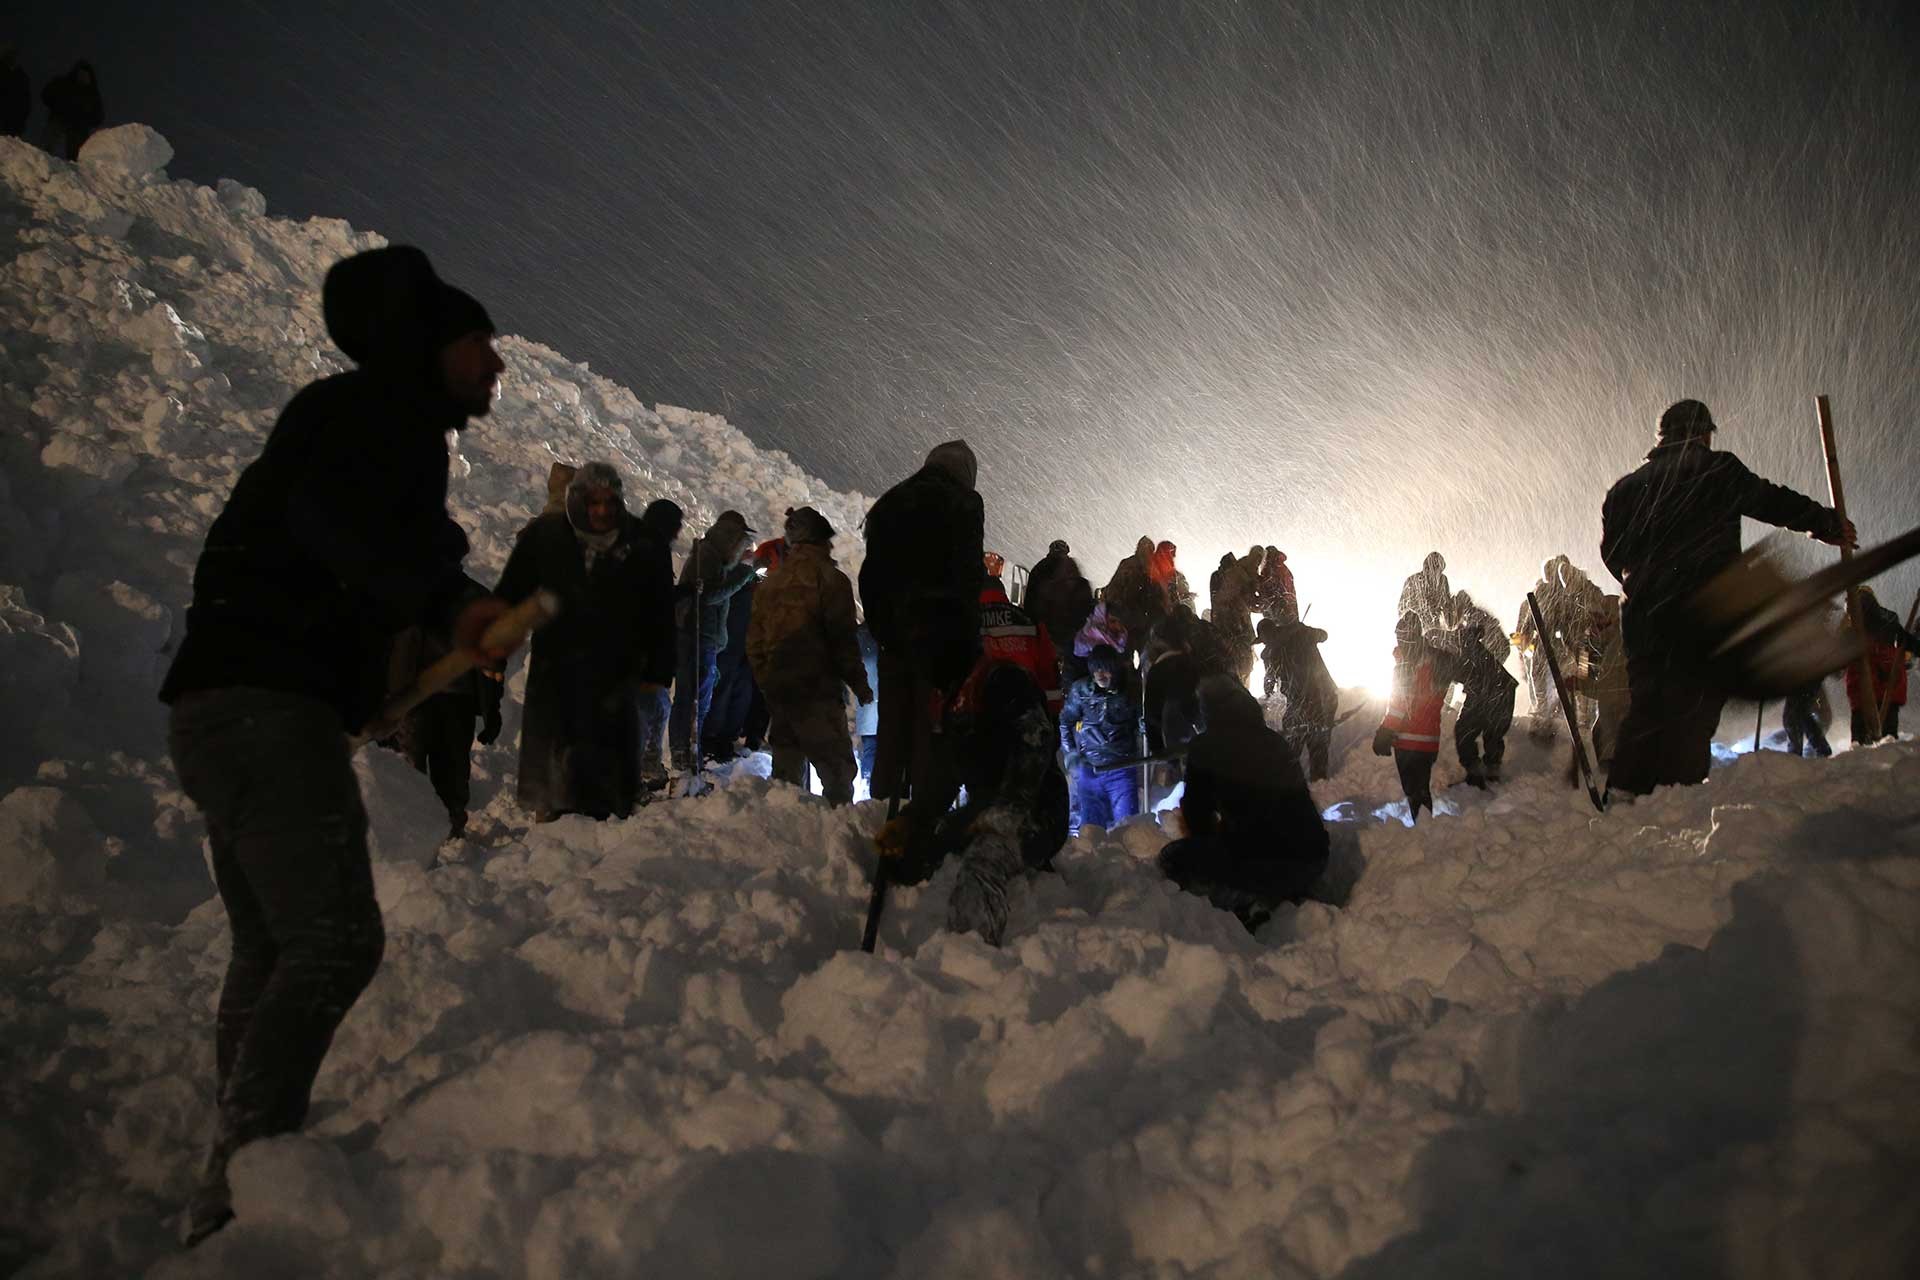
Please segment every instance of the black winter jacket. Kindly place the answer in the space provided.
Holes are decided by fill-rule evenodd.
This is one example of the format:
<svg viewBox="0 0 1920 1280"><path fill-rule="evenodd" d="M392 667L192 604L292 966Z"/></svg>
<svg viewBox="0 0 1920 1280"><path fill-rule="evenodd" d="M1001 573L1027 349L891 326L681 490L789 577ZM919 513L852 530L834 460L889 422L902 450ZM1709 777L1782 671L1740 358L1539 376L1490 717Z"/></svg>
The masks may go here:
<svg viewBox="0 0 1920 1280"><path fill-rule="evenodd" d="M1133 758L1138 751L1140 707L1122 680L1117 680L1113 688L1102 690L1090 677L1076 682L1066 697L1059 723L1061 746L1066 752L1078 752L1091 765L1106 765Z"/></svg>
<svg viewBox="0 0 1920 1280"><path fill-rule="evenodd" d="M979 651L979 597L984 581L984 509L980 496L939 465L929 464L882 495L865 520L866 552L857 583L868 627L883 650L903 655L918 667L938 689L953 690L969 675Z"/></svg>
<svg viewBox="0 0 1920 1280"><path fill-rule="evenodd" d="M561 601L558 616L533 636L530 661L535 672L547 666L581 667L585 682L598 690L640 681L665 685L675 674L674 589L669 550L633 517L623 513L620 533L611 548L596 555L590 571L586 566L582 547L565 511L539 516L520 534L495 593L514 604L542 588L555 592Z"/></svg>
<svg viewBox="0 0 1920 1280"><path fill-rule="evenodd" d="M1657 445L1642 466L1614 484L1603 502L1602 559L1623 587L1622 630L1629 653L1649 652L1684 644L1692 638L1682 634L1687 603L1697 590L1737 559L1741 551L1741 516L1808 533L1831 534L1837 526L1836 513L1805 496L1756 476L1733 454L1692 441Z"/></svg>

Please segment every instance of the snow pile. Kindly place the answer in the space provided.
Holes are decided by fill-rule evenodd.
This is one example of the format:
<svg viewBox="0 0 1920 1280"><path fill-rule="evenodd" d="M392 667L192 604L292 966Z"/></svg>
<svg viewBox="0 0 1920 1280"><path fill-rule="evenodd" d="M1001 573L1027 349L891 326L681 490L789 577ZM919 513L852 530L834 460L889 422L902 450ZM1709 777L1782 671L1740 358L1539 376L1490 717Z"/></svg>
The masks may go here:
<svg viewBox="0 0 1920 1280"><path fill-rule="evenodd" d="M433 865L442 818L423 780L384 752L360 756L388 934L386 961L326 1059L308 1133L251 1146L233 1164L238 1221L189 1255L177 1254L166 1219L191 1190L211 1122L212 1018L228 940L198 864L199 830L163 763L151 690L176 630L198 537L291 387L334 363L320 339L311 288L329 259L375 242L336 223L266 220L256 193L136 180L129 170L67 166L0 140L0 222L14 243L0 283L6 325L0 572L0 708L14 724L0 768L0 1267L28 1276L871 1276L1906 1275L1919 1252L1920 748L1904 742L1815 762L1751 753L1696 787L1596 815L1541 750L1519 739L1501 791L1445 790L1450 816L1403 827L1391 764L1366 753L1367 716L1343 725L1319 803L1336 818L1331 898L1279 914L1257 937L1153 872L1162 834L1146 820L1081 837L1017 899L1005 949L942 931L953 871L892 895L877 956L857 952L877 806L839 811L743 772L710 797L653 806L627 823L527 825L502 789L506 752L478 752L473 837L462 861ZM757 523L803 499L851 530L859 511L707 416L653 410L541 349L510 338L508 398L463 445L457 506L489 571L539 495L548 456L617 455L642 493L741 507Z"/></svg>
<svg viewBox="0 0 1920 1280"><path fill-rule="evenodd" d="M0 358L0 700L10 730L0 741L0 792L39 780L81 794L95 824L157 866L110 869L130 908L174 918L204 894L196 827L171 822L180 801L152 784L165 773L161 709L152 697L183 627L193 561L207 527L287 399L304 383L347 366L324 335L317 286L332 261L385 242L333 220L268 219L261 193L227 180L215 190L156 174L172 152L153 130L129 124L94 136L77 167L13 139L0 138L0 227L10 254L0 269L0 325L9 334ZM508 366L496 410L459 439L450 506L473 540L470 569L488 582L501 570L516 531L544 505L550 462L610 459L624 474L634 506L659 496L679 501L696 533L729 506L770 537L788 506L815 505L842 531L842 561L856 563L865 498L829 491L782 454L760 451L722 418L681 408L645 406L632 394L535 343L507 337L499 345Z"/></svg>

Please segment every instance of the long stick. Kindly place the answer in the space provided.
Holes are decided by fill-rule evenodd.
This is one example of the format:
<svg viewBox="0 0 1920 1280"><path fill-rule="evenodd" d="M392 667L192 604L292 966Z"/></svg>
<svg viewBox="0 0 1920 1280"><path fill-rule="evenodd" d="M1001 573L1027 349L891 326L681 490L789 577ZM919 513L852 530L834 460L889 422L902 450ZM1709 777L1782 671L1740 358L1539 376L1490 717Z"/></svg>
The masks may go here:
<svg viewBox="0 0 1920 1280"><path fill-rule="evenodd" d="M1570 731L1575 758L1590 798L1598 811L1605 813L1605 800L1595 783L1584 742L1579 731L1573 702L1564 684L1551 644L1544 644L1538 649L1544 656ZM1533 593L1528 591L1526 598L1539 634L1544 637L1548 634L1540 609Z"/></svg>
<svg viewBox="0 0 1920 1280"><path fill-rule="evenodd" d="M395 730L410 712L482 664L481 650L515 650L528 636L559 613L559 598L551 591L539 590L505 611L486 628L477 648L452 650L419 673L409 688L391 699L353 741L356 747L371 739L383 737Z"/></svg>
<svg viewBox="0 0 1920 1280"><path fill-rule="evenodd" d="M1761 748L1762 720L1764 712L1764 701L1756 702L1756 727L1754 739L1753 751L1757 753Z"/></svg>
<svg viewBox="0 0 1920 1280"><path fill-rule="evenodd" d="M909 734L889 798L887 822L892 823L898 816L902 793L906 790L912 775L913 753L918 736L919 718L925 715L926 691L923 681L916 677L913 684L914 719L909 723ZM890 878L888 857L880 851L876 841L876 861L861 945L862 951L870 954L874 951Z"/></svg>
<svg viewBox="0 0 1920 1280"><path fill-rule="evenodd" d="M1863 612L1856 585L1849 585L1846 594L1847 607L1852 626L1863 647L1858 666L1862 688L1866 693L1874 741L1881 736L1881 716L1879 694L1867 648L1871 642L1866 629ZM1830 404L1827 395L1821 394L1815 396L1816 414L1827 471L1832 505L1843 525L1847 518L1843 487L1838 463ZM1848 563L1852 556L1852 549L1844 545L1839 548L1842 565Z"/></svg>

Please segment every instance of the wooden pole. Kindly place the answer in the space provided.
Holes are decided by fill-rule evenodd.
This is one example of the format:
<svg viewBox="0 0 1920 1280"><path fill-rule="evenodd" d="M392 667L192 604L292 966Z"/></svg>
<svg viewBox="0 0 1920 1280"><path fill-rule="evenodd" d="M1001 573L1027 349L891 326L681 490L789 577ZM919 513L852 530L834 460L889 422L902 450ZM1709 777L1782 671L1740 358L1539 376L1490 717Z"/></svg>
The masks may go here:
<svg viewBox="0 0 1920 1280"><path fill-rule="evenodd" d="M1848 586L1846 596L1850 622L1864 647L1857 666L1862 688L1865 692L1873 739L1878 741L1881 731L1880 702L1869 653L1871 640L1865 627L1863 612L1856 584ZM1838 463L1830 403L1825 393L1815 396L1816 414L1828 476L1831 504L1843 524L1847 518L1843 487ZM1841 563L1851 561L1852 548L1842 545L1840 549Z"/></svg>
<svg viewBox="0 0 1920 1280"><path fill-rule="evenodd" d="M1761 750L1762 728L1762 723L1764 712L1764 702L1757 702L1756 707L1756 727L1754 739L1753 751L1757 753Z"/></svg>

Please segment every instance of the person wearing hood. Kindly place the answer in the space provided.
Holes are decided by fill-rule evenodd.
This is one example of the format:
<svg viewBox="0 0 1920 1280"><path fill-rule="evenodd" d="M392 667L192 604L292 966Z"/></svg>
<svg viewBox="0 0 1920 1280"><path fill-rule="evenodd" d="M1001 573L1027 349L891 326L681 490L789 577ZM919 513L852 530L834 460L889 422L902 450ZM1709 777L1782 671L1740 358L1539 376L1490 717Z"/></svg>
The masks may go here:
<svg viewBox="0 0 1920 1280"><path fill-rule="evenodd" d="M1191 609L1195 597L1184 574L1178 569L1176 564L1177 546L1170 541L1161 541L1155 546L1149 568L1149 577L1164 599L1167 612L1180 609Z"/></svg>
<svg viewBox="0 0 1920 1280"><path fill-rule="evenodd" d="M1068 543L1062 539L1051 543L1047 554L1029 574L1022 607L1045 628L1062 662L1062 677L1070 681L1084 674L1083 666L1072 661L1075 637L1093 611L1094 603L1092 588L1071 555Z"/></svg>
<svg viewBox="0 0 1920 1280"><path fill-rule="evenodd" d="M90 62L77 61L68 72L49 81L42 89L42 101L48 110L49 148L70 161L77 160L82 146L104 121L104 108L94 69Z"/></svg>
<svg viewBox="0 0 1920 1280"><path fill-rule="evenodd" d="M1262 568L1264 549L1254 545L1243 558L1225 556L1211 579L1211 619L1217 635L1229 654L1234 674L1243 682L1250 677L1254 662L1255 630L1251 615L1255 606L1255 595Z"/></svg>
<svg viewBox="0 0 1920 1280"><path fill-rule="evenodd" d="M855 603L851 581L836 565L832 552L833 526L813 508L803 507L787 512L784 533L788 548L786 559L759 585L746 648L753 675L766 698L771 718L768 736L773 758L773 778L805 788L808 763L819 773L824 796L833 807L851 803L856 770L844 694L849 688L860 705L875 701L859 652Z"/></svg>
<svg viewBox="0 0 1920 1280"><path fill-rule="evenodd" d="M1454 723L1454 743L1468 784L1483 790L1502 776L1506 735L1511 728L1519 683L1485 640L1488 623L1497 632L1499 626L1467 599L1455 597L1463 624L1450 631L1430 631L1425 638L1430 648L1450 654L1455 660L1454 672L1466 695Z"/></svg>
<svg viewBox="0 0 1920 1280"><path fill-rule="evenodd" d="M1898 736L1900 711L1907 700L1909 655L1920 651L1920 641L1905 629L1896 613L1880 604L1872 588L1863 586L1857 592L1867 638L1867 659L1872 675L1871 691L1860 679L1860 662L1849 663L1843 676L1851 713L1851 741L1856 745L1866 745ZM1879 739L1874 737L1868 698L1876 698L1882 710Z"/></svg>
<svg viewBox="0 0 1920 1280"><path fill-rule="evenodd" d="M1433 811L1431 776L1439 750L1443 705L1450 686L1463 678L1463 664L1458 654L1438 647L1422 633L1419 616L1409 609L1396 624L1395 675L1388 711L1375 735L1373 747L1376 756L1392 756L1407 799L1410 822L1416 822L1421 808Z"/></svg>
<svg viewBox="0 0 1920 1280"><path fill-rule="evenodd" d="M431 616L464 590L465 535L447 513L448 433L489 412L502 362L493 347L493 325L478 301L441 281L419 249L394 245L345 258L328 271L321 299L328 332L357 368L310 383L290 400L209 530L196 569L184 637L159 693L170 707L169 750L183 789L207 820L212 870L233 938L216 1019L217 1128L202 1184L189 1208L187 1237L197 1241L232 1218L225 1168L232 1153L248 1141L301 1128L313 1082L335 1029L379 966L384 940L367 845L367 819L351 760L350 738L379 716L393 636ZM491 596L458 610L451 632L455 648L474 649L506 604ZM492 650L475 656L496 663L508 655Z"/></svg>
<svg viewBox="0 0 1920 1280"><path fill-rule="evenodd" d="M1134 554L1121 561L1100 596L1111 617L1119 621L1136 643L1142 643L1152 627L1169 610L1166 588L1154 579L1155 542L1144 534L1137 542ZM1170 552L1165 559L1164 571L1169 581L1173 571L1172 557Z"/></svg>
<svg viewBox="0 0 1920 1280"><path fill-rule="evenodd" d="M706 759L721 762L733 761L742 737L749 752L757 750L764 735L765 719L756 717L756 706L764 713L765 699L756 683L747 654L747 639L759 580L772 572L786 558L786 539L775 537L756 546L751 560L756 574L733 597L729 605L727 635L716 661L717 676L709 710L702 723L701 750Z"/></svg>
<svg viewBox="0 0 1920 1280"><path fill-rule="evenodd" d="M972 670L979 652L979 598L984 579L984 507L975 489L977 465L972 451L962 440L934 447L918 472L890 488L871 508L865 521L866 555L859 574L859 592L866 621L879 647L879 715L872 795L884 799L893 796L905 772L909 789L946 787L934 779L952 777L952 761L939 729L948 704Z"/></svg>
<svg viewBox="0 0 1920 1280"><path fill-rule="evenodd" d="M1523 670L1529 689L1533 736L1544 741L1550 739L1561 713L1557 694L1553 688L1550 668L1545 656L1547 644L1554 644L1555 659L1559 661L1565 648L1556 635L1550 635L1543 642L1530 604L1524 598L1520 603L1516 626L1510 637L1512 644L1520 650ZM1565 556L1554 556L1542 563L1541 576L1531 593L1550 632L1557 632L1564 610L1561 598L1563 563L1570 565Z"/></svg>
<svg viewBox="0 0 1920 1280"><path fill-rule="evenodd" d="M32 109L31 83L25 69L18 64L16 46L9 44L0 45L0 135L24 137Z"/></svg>
<svg viewBox="0 0 1920 1280"><path fill-rule="evenodd" d="M1398 613L1412 612L1418 617L1423 631L1452 628L1454 621L1451 612L1453 593L1445 573L1446 561L1440 552L1434 551L1425 556L1421 570L1406 579L1399 600Z"/></svg>
<svg viewBox="0 0 1920 1280"><path fill-rule="evenodd" d="M661 499L636 520L624 507L622 478L608 462L588 462L573 475L562 511L537 518L517 539L495 593L514 603L545 589L560 599L558 617L534 637L527 677L519 756L518 797L537 822L574 812L599 819L625 817L644 801L642 745L651 736L642 725L658 723L660 701L675 666L670 548L680 529L679 506Z"/></svg>
<svg viewBox="0 0 1920 1280"><path fill-rule="evenodd" d="M1608 781L1610 789L1634 795L1650 793L1656 786L1704 782L1711 764L1711 741L1727 696L1712 672L1689 612L1697 592L1741 555L1741 517L1802 531L1829 545L1852 547L1856 534L1851 522L1802 494L1759 478L1730 453L1712 449L1711 438L1717 427L1706 405L1693 399L1671 405L1658 421L1657 442L1643 465L1613 485L1603 503L1601 558L1623 587L1622 630L1627 661L1629 704Z"/></svg>
<svg viewBox="0 0 1920 1280"><path fill-rule="evenodd" d="M677 624L680 656L673 697L670 742L675 768L690 772L695 766L695 721L703 725L710 710L718 672L718 654L727 641L731 599L757 576L749 557L753 531L739 511L727 510L718 516L705 535L695 541L683 565L678 585Z"/></svg>
<svg viewBox="0 0 1920 1280"><path fill-rule="evenodd" d="M1288 557L1276 547L1269 545L1265 549L1261 567L1253 598L1254 608L1266 618L1283 623L1299 618L1296 586L1292 573L1286 563Z"/></svg>
<svg viewBox="0 0 1920 1280"><path fill-rule="evenodd" d="M1287 703L1279 731L1292 749L1295 762L1303 750L1308 757L1311 781L1322 781L1330 777L1330 745L1340 694L1320 651L1328 633L1296 619L1281 622L1268 617L1259 624L1256 635L1263 647L1264 693L1270 701L1277 691Z"/></svg>
<svg viewBox="0 0 1920 1280"><path fill-rule="evenodd" d="M1199 692L1205 729L1191 743L1180 813L1187 835L1164 846L1157 858L1162 872L1185 891L1206 897L1216 906L1233 912L1251 932L1281 903L1303 901L1324 873L1330 852L1329 836L1298 764L1298 749L1266 726L1259 705L1243 685L1217 674L1202 681Z"/></svg>
<svg viewBox="0 0 1920 1280"><path fill-rule="evenodd" d="M1066 771L1073 778L1079 824L1110 828L1139 813L1140 798L1133 768L1098 772L1100 766L1119 764L1135 756L1139 746L1140 705L1125 677L1124 658L1110 646L1096 647L1088 658L1089 676L1075 683L1066 698L1059 720L1059 739Z"/></svg>

